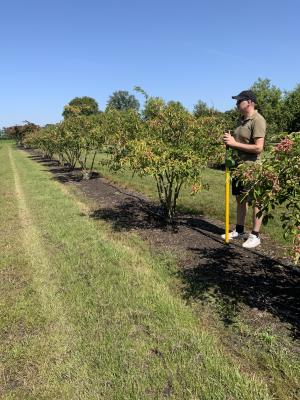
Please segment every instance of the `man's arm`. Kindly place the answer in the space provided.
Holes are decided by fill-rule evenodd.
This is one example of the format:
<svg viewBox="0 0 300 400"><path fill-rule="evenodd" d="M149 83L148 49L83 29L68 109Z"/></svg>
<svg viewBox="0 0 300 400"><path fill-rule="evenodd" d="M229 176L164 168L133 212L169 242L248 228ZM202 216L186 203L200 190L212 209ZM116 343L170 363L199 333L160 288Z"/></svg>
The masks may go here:
<svg viewBox="0 0 300 400"><path fill-rule="evenodd" d="M225 133L223 140L226 145L231 148L234 149L240 150L244 152L256 154L260 154L263 150L264 144L264 138L254 138L254 144L245 144L237 142L234 137L229 134L230 133Z"/></svg>

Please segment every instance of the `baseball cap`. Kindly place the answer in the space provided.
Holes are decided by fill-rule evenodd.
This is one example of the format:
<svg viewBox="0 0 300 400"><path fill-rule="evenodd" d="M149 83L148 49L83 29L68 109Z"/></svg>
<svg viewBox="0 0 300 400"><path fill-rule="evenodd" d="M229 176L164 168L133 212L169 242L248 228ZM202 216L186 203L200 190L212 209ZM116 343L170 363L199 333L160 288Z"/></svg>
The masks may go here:
<svg viewBox="0 0 300 400"><path fill-rule="evenodd" d="M250 100L254 102L255 103L257 103L257 100L255 95L253 91L249 90L247 90L240 92L238 95L234 96L232 96L232 98L238 100L236 101L243 100Z"/></svg>

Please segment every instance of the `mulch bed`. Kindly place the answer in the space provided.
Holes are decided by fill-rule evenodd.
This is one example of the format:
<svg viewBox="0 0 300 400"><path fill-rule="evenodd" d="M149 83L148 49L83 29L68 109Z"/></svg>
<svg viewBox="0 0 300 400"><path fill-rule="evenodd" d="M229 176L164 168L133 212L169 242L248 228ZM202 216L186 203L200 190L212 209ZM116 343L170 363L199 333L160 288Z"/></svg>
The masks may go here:
<svg viewBox="0 0 300 400"><path fill-rule="evenodd" d="M223 223L203 216L196 216L184 213L178 213L175 227L164 226L158 216L159 212L159 205L148 199L142 194L119 186L96 174L91 180L82 180L79 171L69 172L62 168L57 167L56 163L43 160L38 156L31 152L30 157L44 164L53 174L54 178L64 184L75 185L87 198L92 199L97 206L90 214L90 218L105 220L117 231L133 231L150 244L155 251L167 250L176 255L179 261L179 274L183 283L183 295L186 299L197 300L204 300L208 293L214 293L228 305L228 309L223 318L224 322L230 324L232 310L237 310L241 305L257 316L263 315L266 320L272 319L272 325L284 326L294 339L300 336L300 269L293 267L287 258L282 257L283 251L266 236L262 236L262 246L257 250L247 250L242 247L242 242L236 241L226 246L220 236L223 231Z"/></svg>

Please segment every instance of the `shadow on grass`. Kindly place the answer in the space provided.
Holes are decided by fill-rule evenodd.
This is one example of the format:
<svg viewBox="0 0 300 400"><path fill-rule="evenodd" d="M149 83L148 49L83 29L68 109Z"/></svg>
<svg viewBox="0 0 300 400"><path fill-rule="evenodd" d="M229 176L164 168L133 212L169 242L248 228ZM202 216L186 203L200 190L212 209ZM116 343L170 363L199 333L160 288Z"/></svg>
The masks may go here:
<svg viewBox="0 0 300 400"><path fill-rule="evenodd" d="M220 315L225 324L232 324L239 311L239 303L244 303L253 308L269 312L277 317L283 322L287 322L293 327L292 334L294 338L299 338L300 330L300 271L279 265L274 260L237 249L231 246L224 246L216 248L207 249L197 248L190 248L189 250L196 253L200 261L196 266L183 268L179 273L180 277L186 284L184 295L185 299L194 299L203 301L212 296L218 302Z"/></svg>

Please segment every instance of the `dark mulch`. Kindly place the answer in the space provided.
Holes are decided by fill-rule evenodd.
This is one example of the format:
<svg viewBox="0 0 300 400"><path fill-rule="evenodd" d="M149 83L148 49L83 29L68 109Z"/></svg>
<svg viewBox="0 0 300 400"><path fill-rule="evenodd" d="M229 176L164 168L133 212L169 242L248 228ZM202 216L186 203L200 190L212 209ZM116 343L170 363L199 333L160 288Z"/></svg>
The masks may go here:
<svg viewBox="0 0 300 400"><path fill-rule="evenodd" d="M159 206L141 194L128 189L124 189L110 182L103 177L95 175L95 179L82 181L80 171L69 172L66 168L60 169L55 162L44 160L31 153L30 157L44 164L53 174L55 179L63 183L74 184L89 198L94 200L98 207L91 213L90 218L108 221L115 231L133 231L149 242L153 248L167 250L178 256L180 265L179 274L184 284L184 295L186 299L203 300L211 295L222 299L224 305L222 318L225 324L230 324L242 305L258 315L265 315L264 319L272 318L272 324L278 324L288 330L293 338L299 337L300 331L300 270L289 264L287 259L280 258L281 250L268 237L263 237L263 247L257 251L243 249L239 241L225 246L219 235L223 232L222 223L202 216L195 216L183 213L178 214L176 226L170 227L164 225L159 217L160 211Z"/></svg>

